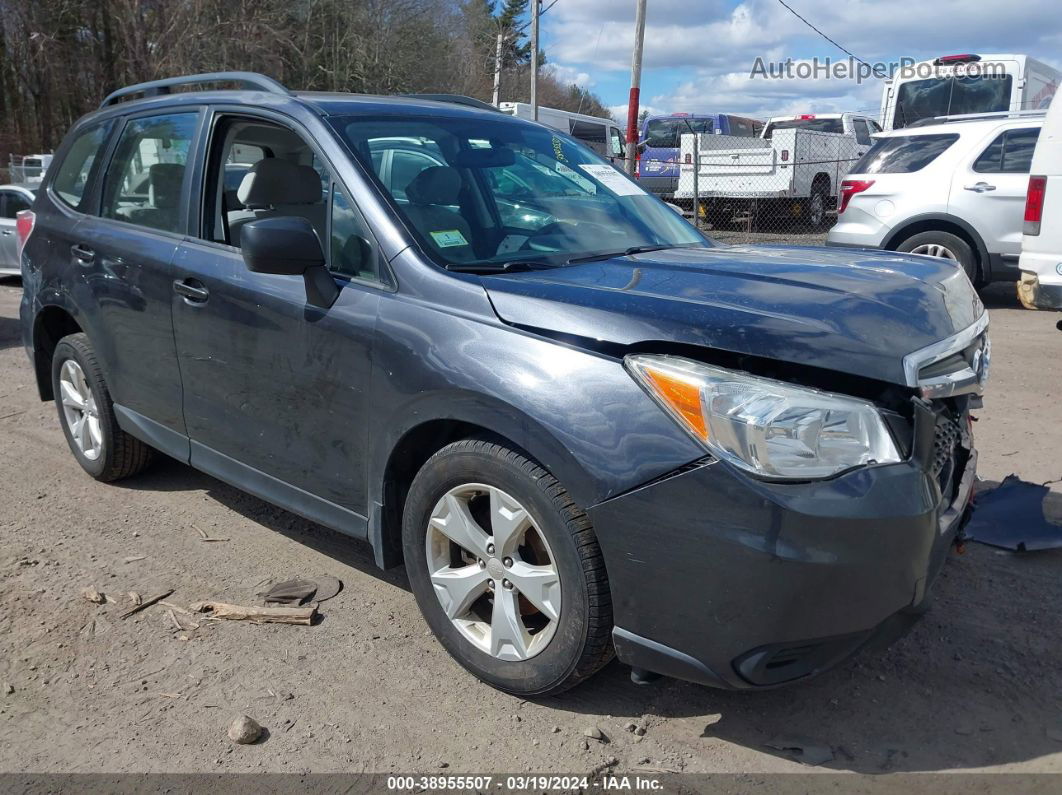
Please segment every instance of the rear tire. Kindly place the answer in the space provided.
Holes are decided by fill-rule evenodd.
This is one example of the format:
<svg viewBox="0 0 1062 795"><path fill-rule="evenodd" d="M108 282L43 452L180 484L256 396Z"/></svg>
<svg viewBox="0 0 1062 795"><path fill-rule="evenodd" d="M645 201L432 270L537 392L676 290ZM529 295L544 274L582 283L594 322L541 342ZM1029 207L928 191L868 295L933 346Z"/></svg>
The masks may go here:
<svg viewBox="0 0 1062 795"><path fill-rule="evenodd" d="M809 198L805 206L805 217L808 228L812 231L821 231L827 224L829 200L829 189L828 182L819 181L814 184Z"/></svg>
<svg viewBox="0 0 1062 795"><path fill-rule="evenodd" d="M452 443L432 456L415 477L408 495L403 516L403 545L406 570L414 594L427 623L440 642L460 665L491 686L523 697L555 695L590 677L612 658L612 606L604 562L588 518L551 474L521 453L492 440L473 438ZM465 577L476 585L460 591L451 584ZM548 578L540 591L528 573Z"/></svg>
<svg viewBox="0 0 1062 795"><path fill-rule="evenodd" d="M118 426L112 401L91 344L83 332L62 338L57 345L52 360L52 386L61 426L72 453L83 469L97 481L111 482L135 475L148 466L154 455L153 449L125 432Z"/></svg>
<svg viewBox="0 0 1062 795"><path fill-rule="evenodd" d="M948 232L932 230L911 236L897 246L897 251L938 257L951 260L959 264L973 284L980 286L979 275L976 256L971 246L961 238Z"/></svg>

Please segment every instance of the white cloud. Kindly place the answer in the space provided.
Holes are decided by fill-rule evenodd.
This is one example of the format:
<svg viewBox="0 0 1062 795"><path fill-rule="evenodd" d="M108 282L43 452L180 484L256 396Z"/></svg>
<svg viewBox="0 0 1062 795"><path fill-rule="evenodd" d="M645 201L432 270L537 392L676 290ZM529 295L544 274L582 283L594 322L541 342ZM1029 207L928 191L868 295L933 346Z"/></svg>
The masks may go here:
<svg viewBox="0 0 1062 795"><path fill-rule="evenodd" d="M543 71L552 72L556 79L565 84L574 84L582 88L589 88L593 86L595 82L587 71L583 71L575 68L557 63L550 63L545 66Z"/></svg>
<svg viewBox="0 0 1062 795"><path fill-rule="evenodd" d="M814 33L775 0L649 0L645 41L643 85L672 81L666 90L647 97L652 105L671 110L729 110L749 111L856 109L876 107L881 98L876 80L859 85L853 80L753 81L746 79L757 56L773 61L814 55L846 59L840 50ZM1010 0L1005 4L964 0L846 0L798 0L793 7L825 33L864 60L890 62L904 56L922 59L950 52L1024 52L1055 64L1062 39L1062 19L1057 0ZM630 66L634 3L615 0L561 0L544 18L549 54L574 72L584 72L600 85L605 74L621 79ZM685 72L675 79L673 71Z"/></svg>

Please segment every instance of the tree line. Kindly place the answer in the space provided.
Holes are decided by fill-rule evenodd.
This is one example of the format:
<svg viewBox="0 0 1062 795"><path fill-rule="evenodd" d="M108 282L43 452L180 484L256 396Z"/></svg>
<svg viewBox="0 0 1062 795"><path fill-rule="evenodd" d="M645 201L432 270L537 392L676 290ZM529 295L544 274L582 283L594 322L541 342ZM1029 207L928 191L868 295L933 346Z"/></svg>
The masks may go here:
<svg viewBox="0 0 1062 795"><path fill-rule="evenodd" d="M52 151L75 119L92 109L112 90L126 85L180 74L233 70L262 72L294 90L330 90L372 94L456 93L491 101L497 35L503 34L502 102L529 100L531 51L526 20L528 0L183 0L0 0L0 170L7 165L8 153L26 154ZM544 54L540 54L539 105L603 116L610 114L593 92L557 79Z"/></svg>

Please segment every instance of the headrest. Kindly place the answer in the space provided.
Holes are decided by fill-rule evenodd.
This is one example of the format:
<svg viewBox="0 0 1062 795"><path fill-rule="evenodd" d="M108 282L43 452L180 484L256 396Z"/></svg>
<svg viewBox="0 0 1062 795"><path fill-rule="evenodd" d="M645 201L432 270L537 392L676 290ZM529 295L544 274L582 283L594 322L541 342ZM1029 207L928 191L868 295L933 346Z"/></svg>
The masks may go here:
<svg viewBox="0 0 1062 795"><path fill-rule="evenodd" d="M410 182L406 189L406 196L414 204L449 205L457 204L459 192L462 184L460 174L456 169L446 166L433 166L423 170Z"/></svg>
<svg viewBox="0 0 1062 795"><path fill-rule="evenodd" d="M320 175L312 168L276 158L266 158L256 162L244 176L237 191L237 197L244 206L252 209L270 207L280 204L286 205L319 203L322 198L322 185Z"/></svg>
<svg viewBox="0 0 1062 795"><path fill-rule="evenodd" d="M182 186L185 168L184 164L168 163L158 163L150 166L148 172L149 177L148 182L149 202L153 207L174 206L178 203Z"/></svg>

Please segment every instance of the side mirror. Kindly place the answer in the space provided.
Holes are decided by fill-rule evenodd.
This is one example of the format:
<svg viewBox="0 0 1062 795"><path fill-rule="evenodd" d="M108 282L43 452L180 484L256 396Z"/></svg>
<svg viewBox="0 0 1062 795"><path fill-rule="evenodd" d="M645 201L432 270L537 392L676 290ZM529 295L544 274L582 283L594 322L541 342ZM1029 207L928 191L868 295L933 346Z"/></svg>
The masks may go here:
<svg viewBox="0 0 1062 795"><path fill-rule="evenodd" d="M304 280L308 303L327 309L334 303L340 291L325 264L325 259L321 244L311 223L303 217L274 217L248 222L240 230L241 253L248 269L256 273L283 275L301 275Z"/></svg>

